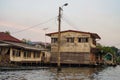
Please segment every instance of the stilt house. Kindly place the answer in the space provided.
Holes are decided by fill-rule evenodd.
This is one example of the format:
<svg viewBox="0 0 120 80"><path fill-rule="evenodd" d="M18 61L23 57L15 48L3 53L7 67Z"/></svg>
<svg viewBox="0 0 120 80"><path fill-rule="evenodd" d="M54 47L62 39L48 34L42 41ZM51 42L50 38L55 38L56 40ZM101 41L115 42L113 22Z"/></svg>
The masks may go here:
<svg viewBox="0 0 120 80"><path fill-rule="evenodd" d="M73 30L65 30L67 31L63 31L59 32L61 33L61 38L60 42L61 40L60 49L60 59L61 57L60 62L62 64L93 64L93 65L97 63L98 59L95 53L96 49L96 39L101 39L99 35L95 33L85 32ZM54 33L49 33L45 35L52 37L51 38L51 56L50 63L55 64L57 64L58 58L58 32L52 32Z"/></svg>
<svg viewBox="0 0 120 80"><path fill-rule="evenodd" d="M39 63L43 60L41 59L44 58L44 53L45 49L37 48L24 43L18 39L10 35L3 32L0 32L0 62L3 63L11 62L20 63Z"/></svg>

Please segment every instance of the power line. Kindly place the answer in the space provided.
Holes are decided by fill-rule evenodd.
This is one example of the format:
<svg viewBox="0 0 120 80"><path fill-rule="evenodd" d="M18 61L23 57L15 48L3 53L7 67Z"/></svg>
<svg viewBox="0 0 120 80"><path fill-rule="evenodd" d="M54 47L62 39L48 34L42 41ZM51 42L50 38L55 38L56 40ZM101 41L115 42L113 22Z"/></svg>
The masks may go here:
<svg viewBox="0 0 120 80"><path fill-rule="evenodd" d="M13 34L19 33L30 29L38 26L41 25L48 23L50 21L51 21L57 17L53 17L55 18L52 18L46 21L40 23L27 28L17 31L12 33Z"/></svg>
<svg viewBox="0 0 120 80"><path fill-rule="evenodd" d="M116 40L112 41L117 43L113 43L109 45L111 45L120 46L120 40Z"/></svg>
<svg viewBox="0 0 120 80"><path fill-rule="evenodd" d="M79 29L76 27L74 26L76 25L74 25L66 19L64 18L61 19L68 24L68 25L77 30Z"/></svg>
<svg viewBox="0 0 120 80"><path fill-rule="evenodd" d="M74 23L69 20L64 16L62 18L63 22L64 21L69 25L74 28L74 29L79 30L79 28L75 27L75 24L72 24Z"/></svg>

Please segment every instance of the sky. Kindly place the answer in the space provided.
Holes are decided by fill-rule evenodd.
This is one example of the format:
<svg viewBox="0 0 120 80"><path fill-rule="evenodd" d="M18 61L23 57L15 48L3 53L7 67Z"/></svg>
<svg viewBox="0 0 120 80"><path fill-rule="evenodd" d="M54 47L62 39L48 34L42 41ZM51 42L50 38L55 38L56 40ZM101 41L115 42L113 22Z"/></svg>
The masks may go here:
<svg viewBox="0 0 120 80"><path fill-rule="evenodd" d="M64 6L63 8L62 15L62 24L61 26L62 30L76 30L88 32L97 33L101 38L102 39L97 42L100 43L106 46L114 46L118 48L120 48L120 0L0 0L0 32L9 31L10 31L11 35L19 39L23 39L24 38L33 41L43 41L50 42L50 38L49 37L45 37L45 33L54 32L56 32L58 29L58 24L57 20L58 12L58 8L62 6L63 4L68 3L68 6ZM47 28L46 30L44 29Z"/></svg>

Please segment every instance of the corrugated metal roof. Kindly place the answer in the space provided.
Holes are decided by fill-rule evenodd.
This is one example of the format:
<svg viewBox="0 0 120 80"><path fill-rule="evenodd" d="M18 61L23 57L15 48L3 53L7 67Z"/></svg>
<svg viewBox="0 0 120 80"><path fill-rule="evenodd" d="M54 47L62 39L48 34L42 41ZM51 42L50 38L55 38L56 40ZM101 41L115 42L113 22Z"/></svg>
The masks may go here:
<svg viewBox="0 0 120 80"><path fill-rule="evenodd" d="M30 50L37 50L38 51L45 50L47 49L38 48L31 46L27 44L21 43L12 42L4 41L0 41L4 43L1 44L0 42L1 46L2 44L6 45L5 44L10 46L17 47Z"/></svg>

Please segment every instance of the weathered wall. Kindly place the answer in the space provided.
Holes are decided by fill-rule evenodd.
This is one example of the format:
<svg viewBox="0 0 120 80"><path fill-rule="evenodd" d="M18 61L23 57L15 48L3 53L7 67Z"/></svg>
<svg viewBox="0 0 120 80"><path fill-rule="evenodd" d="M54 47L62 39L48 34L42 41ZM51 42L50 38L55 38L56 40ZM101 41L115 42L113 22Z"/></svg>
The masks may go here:
<svg viewBox="0 0 120 80"><path fill-rule="evenodd" d="M67 32L65 33L61 33L61 47L60 51L63 52L90 52L90 48L92 47L96 47L95 46L92 41L92 37L91 39L90 34L81 33L83 34L79 33L71 32ZM79 43L78 41L78 37L88 37L88 42L86 43ZM51 52L57 52L58 45L56 44L58 43L52 43L51 46ZM74 43L68 43L66 39L68 37L72 37L76 38L74 39ZM57 38L58 34L54 34L50 36L52 37L50 38Z"/></svg>
<svg viewBox="0 0 120 80"><path fill-rule="evenodd" d="M91 48L95 48L96 46L97 45L93 44L93 39L90 34L83 33L69 32L64 32L66 33L61 33L61 42L60 47L61 45L60 49L61 55L60 53L61 60L60 62L64 64L64 63L67 64L92 64L90 63L94 64L95 62L95 56L92 52L91 54ZM53 63L57 63L58 59L56 58L58 58L57 54L58 56L57 52L58 50L58 46L57 44L59 43L55 42L57 43L51 43L51 57L50 62ZM88 42L78 42L78 38L80 37L81 38L86 38L86 37L88 38ZM67 42L67 37L74 37L74 43ZM51 38L58 38L58 34L53 34L52 33Z"/></svg>
<svg viewBox="0 0 120 80"><path fill-rule="evenodd" d="M59 61L63 64L89 64L90 62L90 54L88 53L76 53L64 52L66 53L61 53L61 57L60 55L61 59L61 61ZM57 53L52 53L51 59L50 62L53 63L57 63L58 59L57 58Z"/></svg>
<svg viewBox="0 0 120 80"><path fill-rule="evenodd" d="M35 61L35 62L39 61L40 63L42 54L41 53L39 58L34 58L33 56L33 52L31 50L31 57L26 57L28 58L24 57L24 55L23 50L20 51L21 53L20 57L13 56L13 48L11 48L10 51L10 61L20 62L24 61L22 62L27 61L31 62L29 61L33 62Z"/></svg>

